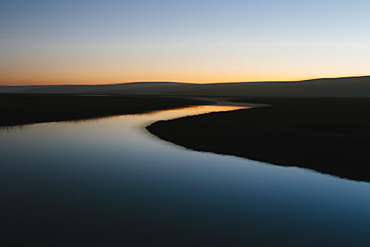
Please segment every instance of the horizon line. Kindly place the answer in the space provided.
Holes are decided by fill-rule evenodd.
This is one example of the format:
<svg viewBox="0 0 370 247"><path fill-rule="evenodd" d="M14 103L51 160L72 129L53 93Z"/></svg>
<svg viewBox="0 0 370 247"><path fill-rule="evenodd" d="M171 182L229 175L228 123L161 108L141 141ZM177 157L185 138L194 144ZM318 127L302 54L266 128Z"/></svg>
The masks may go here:
<svg viewBox="0 0 370 247"><path fill-rule="evenodd" d="M370 77L370 74L368 75L343 76L335 77L324 77L310 78L295 80L271 80L249 81L236 81L214 82L209 82L211 83L203 82L185 82L179 81L161 80L147 81L147 80L128 82L103 83L101 84L75 84L71 83L63 84L40 84L18 85L7 85L1 84L0 87L34 87L53 86L57 86L55 87L62 86L111 86L123 84L146 83L168 83L191 84L197 84L201 85L210 84L226 84L231 83L229 84L244 83L288 83L301 82L315 80L342 79L346 78L348 79L353 78Z"/></svg>

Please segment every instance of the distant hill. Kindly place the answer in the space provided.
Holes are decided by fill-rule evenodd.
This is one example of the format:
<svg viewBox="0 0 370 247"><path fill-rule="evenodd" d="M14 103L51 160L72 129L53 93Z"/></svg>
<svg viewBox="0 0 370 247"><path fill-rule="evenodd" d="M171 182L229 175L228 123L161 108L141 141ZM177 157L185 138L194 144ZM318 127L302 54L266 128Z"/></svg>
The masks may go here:
<svg viewBox="0 0 370 247"><path fill-rule="evenodd" d="M325 78L300 81L268 82L250 82L228 83L197 84L191 83L163 82L139 82L118 84L106 85L64 85L42 86L0 86L0 93L42 93L65 94L84 94L107 95L118 95L122 94L139 95L162 95L185 96L224 96L263 97L365 97L370 97L370 76L365 76L361 77Z"/></svg>
<svg viewBox="0 0 370 247"><path fill-rule="evenodd" d="M150 91L154 90L154 93L159 92L159 93L167 87L175 85L182 84L183 83L169 82L136 82L134 83L113 84L91 85L56 85L34 86L0 86L0 93L38 93L75 94L130 94L132 93L137 94L141 92Z"/></svg>

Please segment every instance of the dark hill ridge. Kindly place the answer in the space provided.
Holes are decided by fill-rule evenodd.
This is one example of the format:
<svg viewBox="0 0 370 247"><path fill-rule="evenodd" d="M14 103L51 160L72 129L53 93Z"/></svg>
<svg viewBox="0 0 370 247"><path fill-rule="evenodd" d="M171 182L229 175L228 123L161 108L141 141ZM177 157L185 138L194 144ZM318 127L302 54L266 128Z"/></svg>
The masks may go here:
<svg viewBox="0 0 370 247"><path fill-rule="evenodd" d="M363 76L360 77L326 78L297 81L252 82L199 84L191 83L167 82L139 82L118 84L102 85L69 85L47 86L21 86L17 87L11 86L4 86L0 87L0 93L43 93L66 94L86 94L109 95L162 95L185 96L216 96L271 97L353 97L367 98L370 97L370 76Z"/></svg>
<svg viewBox="0 0 370 247"><path fill-rule="evenodd" d="M72 94L89 94L93 93L106 94L114 94L115 91L128 91L133 89L137 90L153 88L160 88L175 85L183 83L171 82L135 82L133 83L110 84L94 85L46 85L24 86L0 86L0 93L33 93Z"/></svg>

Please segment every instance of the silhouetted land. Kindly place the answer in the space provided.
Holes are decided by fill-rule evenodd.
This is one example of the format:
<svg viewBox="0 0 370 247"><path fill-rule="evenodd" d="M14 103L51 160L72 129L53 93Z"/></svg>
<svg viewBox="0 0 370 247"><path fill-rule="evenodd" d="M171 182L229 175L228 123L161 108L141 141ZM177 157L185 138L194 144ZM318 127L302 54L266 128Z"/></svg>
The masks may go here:
<svg viewBox="0 0 370 247"><path fill-rule="evenodd" d="M166 95L189 96L205 96L212 97L217 96L240 97L327 97L334 98L343 97L348 98L361 97L365 98L369 97L370 85L370 76L362 76L358 77L326 78L299 81L261 82L219 83L202 84L190 83L160 82L141 82L106 85L61 85L27 86L0 86L0 93L50 93L59 94L122 95Z"/></svg>
<svg viewBox="0 0 370 247"><path fill-rule="evenodd" d="M234 101L269 104L273 107L267 107L208 114L166 121L161 121L153 124L147 128L151 133L163 139L195 150L234 155L251 159L284 166L295 166L313 169L317 171L355 180L370 181L370 99L297 98L247 98Z"/></svg>
<svg viewBox="0 0 370 247"><path fill-rule="evenodd" d="M108 116L124 114L133 114L193 105L205 104L205 101L185 99L181 99L151 96L80 96L76 95L24 94L0 94L0 126L10 126L44 122L75 120L94 118Z"/></svg>

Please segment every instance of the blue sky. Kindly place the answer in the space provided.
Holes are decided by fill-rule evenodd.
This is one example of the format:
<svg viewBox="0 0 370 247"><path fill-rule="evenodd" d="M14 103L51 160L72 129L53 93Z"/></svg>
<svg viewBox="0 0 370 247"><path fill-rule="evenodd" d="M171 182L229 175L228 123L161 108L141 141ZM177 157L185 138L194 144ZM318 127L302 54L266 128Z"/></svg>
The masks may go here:
<svg viewBox="0 0 370 247"><path fill-rule="evenodd" d="M12 1L0 1L0 75L0 84L86 84L160 80L198 82L202 83L214 82L266 80L290 80L320 77L331 77L369 74L370 54L370 35L368 31L370 24L370 1L351 1L292 1L288 0L272 1L201 1L118 1L114 0L98 1L67 0L62 1L40 0L24 1L14 0Z"/></svg>

